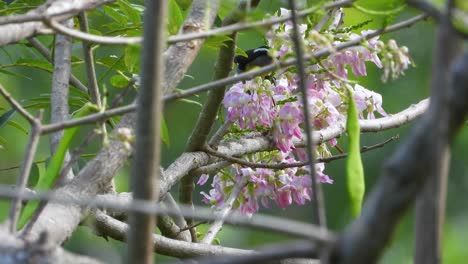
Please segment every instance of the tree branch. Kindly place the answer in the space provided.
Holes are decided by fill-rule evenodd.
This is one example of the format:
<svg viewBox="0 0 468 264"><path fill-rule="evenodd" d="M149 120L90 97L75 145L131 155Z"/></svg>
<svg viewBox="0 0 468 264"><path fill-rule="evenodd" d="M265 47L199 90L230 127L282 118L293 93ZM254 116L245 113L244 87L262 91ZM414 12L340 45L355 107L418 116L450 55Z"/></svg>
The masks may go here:
<svg viewBox="0 0 468 264"><path fill-rule="evenodd" d="M156 234L152 234L152 248L160 254L181 258L208 256L228 256L249 255L255 251L216 246L199 244L170 239ZM96 226L99 231L100 232L116 240L125 241L127 236L128 226L127 224L109 216L100 211L96 211L95 215Z"/></svg>
<svg viewBox="0 0 468 264"><path fill-rule="evenodd" d="M439 148L439 157L432 161L434 167L429 173L429 178L416 202L415 211L415 245L414 264L435 264L442 263L442 247L446 192L448 178L450 159L450 147L447 143L446 146ZM440 17L436 36L433 54L431 89L433 96L444 96L446 99L448 96L438 90L450 83L451 72L450 71L456 59L459 58L463 51L463 41L452 28L449 16ZM451 8L447 3L447 14Z"/></svg>
<svg viewBox="0 0 468 264"><path fill-rule="evenodd" d="M137 103L136 152L130 182L134 199L140 199L154 202L158 196L160 177L161 139L160 126L162 119L162 105L163 53L165 45L167 2L163 0L157 1L147 0L145 4L144 21L144 41L141 56L142 65L141 80L141 86ZM151 240L156 221L155 216L133 212L129 216L129 220L128 255L127 263L153 263L152 245Z"/></svg>
<svg viewBox="0 0 468 264"><path fill-rule="evenodd" d="M213 149L207 145L203 146L203 150L209 154L224 160L227 161L227 165L234 163L244 166L252 168L282 169L289 168L302 167L307 165L310 163L307 161L292 163L278 163L274 164L262 163L250 162L244 159L239 158L221 153ZM361 153L365 152L382 147L388 143L398 138L398 135L390 138L383 142L370 146L365 146L361 148ZM318 163L325 162L325 163L341 159L346 158L348 154L344 153L345 154L340 154L322 158L317 158L316 161Z"/></svg>
<svg viewBox="0 0 468 264"><path fill-rule="evenodd" d="M288 2L291 12L292 31L291 36L293 42L294 50L298 58L296 62L299 78L298 87L301 93L302 104L304 119L304 123L306 135L306 152L308 164L310 168L310 172L312 192L312 200L314 204L313 222L318 224L321 228L326 228L326 217L324 205L323 191L315 175L315 165L313 145L312 137L311 135L313 131L312 128L309 109L307 85L306 82L304 56L302 38L299 33L296 6L295 0L289 0Z"/></svg>
<svg viewBox="0 0 468 264"><path fill-rule="evenodd" d="M362 216L349 226L339 240L333 253L331 263L375 263L389 240L399 220L407 210L429 178L432 171L436 170L448 144L452 143L455 135L463 124L468 112L468 54L457 60L448 86L441 86L433 93L428 111L413 129L406 141L401 143L394 155L388 159L379 181L369 195L362 212Z"/></svg>
<svg viewBox="0 0 468 264"><path fill-rule="evenodd" d="M24 192L30 175L31 168L33 164L39 141L40 135L42 115L42 111L40 111L38 117L32 125L29 140L25 152L23 162L20 169L20 173L17 179L16 188L20 193ZM22 201L20 197L19 197L12 200L9 215L9 227L10 233L14 234L17 228L17 224L22 205Z"/></svg>
<svg viewBox="0 0 468 264"><path fill-rule="evenodd" d="M0 93L5 99L12 107L14 109L22 116L32 125L34 124L36 120L35 117L30 114L26 109L22 107L20 103L14 99L6 89L0 84Z"/></svg>
<svg viewBox="0 0 468 264"><path fill-rule="evenodd" d="M84 10L93 9L107 3L113 2L113 0L83 0L79 1L71 0L58 0L56 1L49 1L35 9L23 15L17 15L5 17L0 20L0 46L4 46L8 44L18 42L22 40L44 32L46 29L42 21L38 21L52 16L59 21L65 20Z"/></svg>

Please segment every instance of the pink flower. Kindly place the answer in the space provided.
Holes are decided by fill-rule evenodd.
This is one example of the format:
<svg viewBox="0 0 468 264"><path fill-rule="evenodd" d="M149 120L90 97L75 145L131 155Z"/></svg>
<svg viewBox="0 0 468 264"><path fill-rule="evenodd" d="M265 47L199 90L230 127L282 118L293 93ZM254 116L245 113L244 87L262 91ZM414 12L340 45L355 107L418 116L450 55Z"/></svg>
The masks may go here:
<svg viewBox="0 0 468 264"><path fill-rule="evenodd" d="M202 174L199 179L197 183L199 185L204 185L207 181L209 179L209 175L207 174Z"/></svg>

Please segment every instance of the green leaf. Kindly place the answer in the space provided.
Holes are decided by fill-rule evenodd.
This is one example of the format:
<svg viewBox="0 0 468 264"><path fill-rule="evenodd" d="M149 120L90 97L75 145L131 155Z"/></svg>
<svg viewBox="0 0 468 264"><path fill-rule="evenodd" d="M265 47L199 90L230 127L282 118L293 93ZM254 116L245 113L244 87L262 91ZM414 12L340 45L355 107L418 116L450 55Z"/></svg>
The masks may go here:
<svg viewBox="0 0 468 264"><path fill-rule="evenodd" d="M62 138L58 146L49 163L45 173L41 178L40 176L36 186L36 190L47 190L51 188L59 174L64 160L65 155L71 144L74 138L77 134L81 126L77 126L66 129ZM19 228L23 227L31 217L35 211L38 205L38 201L29 201L25 207L20 217L19 224ZM75 112L75 118L83 117L93 112L99 110L93 105L89 103L81 108Z"/></svg>
<svg viewBox="0 0 468 264"><path fill-rule="evenodd" d="M14 121L10 120L8 120L7 123L7 125L11 126L19 130L25 134L26 135L28 135L28 130L18 123Z"/></svg>
<svg viewBox="0 0 468 264"><path fill-rule="evenodd" d="M39 167L37 163L33 163L31 167L31 169L27 184L27 186L31 188L32 187L36 186L36 185L38 181L40 176L40 172Z"/></svg>
<svg viewBox="0 0 468 264"><path fill-rule="evenodd" d="M224 43L233 39L226 35L216 35L208 38L207 38L204 44L207 47L217 49L221 47L222 46L228 46Z"/></svg>
<svg viewBox="0 0 468 264"><path fill-rule="evenodd" d="M161 139L165 145L169 147L170 145L170 141L169 134L166 121L165 122L165 118L162 118L161 123L161 127L160 131L161 133Z"/></svg>
<svg viewBox="0 0 468 264"><path fill-rule="evenodd" d="M119 24L123 26L127 24L128 21L126 16L115 9L109 6L103 6L104 14L108 16L114 20Z"/></svg>
<svg viewBox="0 0 468 264"><path fill-rule="evenodd" d="M15 109L12 109L8 111L0 116L0 128L4 126L12 117L13 115L16 111Z"/></svg>
<svg viewBox="0 0 468 264"><path fill-rule="evenodd" d="M5 148L4 145L6 145L7 142L6 139L0 136L0 150Z"/></svg>
<svg viewBox="0 0 468 264"><path fill-rule="evenodd" d="M17 66L22 66L35 68L43 70L49 72L53 72L53 67L49 62L41 60L33 59L18 59L14 65Z"/></svg>
<svg viewBox="0 0 468 264"><path fill-rule="evenodd" d="M248 54L242 49L237 46L236 45L235 54L235 55L239 55L247 58L248 56Z"/></svg>
<svg viewBox="0 0 468 264"><path fill-rule="evenodd" d="M353 8L345 8L345 16L346 18L343 26L347 27L348 26L354 25L367 20L372 20L372 22L363 28L354 32L358 33L363 30L370 29L374 29L384 27L395 20L396 16L403 10L405 10L406 1L402 0L388 0L384 1L366 0L359 0L354 3Z"/></svg>
<svg viewBox="0 0 468 264"><path fill-rule="evenodd" d="M168 25L168 29L167 29L170 35L178 34L177 33L178 31L183 22L183 16L181 10L179 6L175 0L169 0L169 12L168 19L169 17Z"/></svg>
<svg viewBox="0 0 468 264"><path fill-rule="evenodd" d="M192 0L175 0L178 5L179 6L181 10L185 10L189 9L192 3Z"/></svg>
<svg viewBox="0 0 468 264"><path fill-rule="evenodd" d="M128 45L125 49L124 61L127 68L129 72L134 73L138 73L139 71L139 61L141 54L141 45Z"/></svg>
<svg viewBox="0 0 468 264"><path fill-rule="evenodd" d="M30 80L31 80L33 79L28 76L21 74L9 71L4 69L0 69L0 73L7 74L5 75L10 75L15 77L24 78Z"/></svg>
<svg viewBox="0 0 468 264"><path fill-rule="evenodd" d="M120 0L118 3L121 11L126 15L129 20L136 24L140 24L141 22L141 11L137 10L140 8L137 9L136 6L132 6L131 4L126 1L122 0Z"/></svg>
<svg viewBox="0 0 468 264"><path fill-rule="evenodd" d="M348 104L346 128L348 135L348 139L349 153L346 161L347 181L347 187L350 198L351 206L351 212L354 217L356 217L360 214L365 191L365 181L360 149L360 130L358 116L358 112L353 97L353 91L348 86L348 96L349 94Z"/></svg>
<svg viewBox="0 0 468 264"><path fill-rule="evenodd" d="M110 83L116 88L123 88L127 86L129 82L129 79L124 77L125 76L119 75L115 75L110 78Z"/></svg>

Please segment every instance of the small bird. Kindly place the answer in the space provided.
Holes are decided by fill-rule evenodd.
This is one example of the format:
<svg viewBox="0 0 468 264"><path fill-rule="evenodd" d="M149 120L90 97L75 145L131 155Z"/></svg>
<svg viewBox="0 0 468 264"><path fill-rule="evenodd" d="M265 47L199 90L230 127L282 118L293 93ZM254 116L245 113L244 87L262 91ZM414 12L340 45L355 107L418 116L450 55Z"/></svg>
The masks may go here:
<svg viewBox="0 0 468 264"><path fill-rule="evenodd" d="M237 65L237 69L236 72L237 74L248 71L258 68L266 66L272 63L274 59L268 54L269 46L262 46L255 49L248 50L246 51L247 57L240 55L235 56L234 61Z"/></svg>

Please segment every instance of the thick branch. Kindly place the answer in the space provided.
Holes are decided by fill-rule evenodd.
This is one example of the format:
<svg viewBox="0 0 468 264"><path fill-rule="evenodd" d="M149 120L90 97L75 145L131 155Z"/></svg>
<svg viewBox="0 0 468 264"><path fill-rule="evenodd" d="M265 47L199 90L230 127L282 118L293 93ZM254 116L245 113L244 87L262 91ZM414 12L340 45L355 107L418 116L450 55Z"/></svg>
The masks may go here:
<svg viewBox="0 0 468 264"><path fill-rule="evenodd" d="M153 233L152 238L152 248L160 254L181 258L208 256L230 256L249 255L255 251L216 246L199 244L170 239ZM98 210L95 214L96 226L100 232L116 240L125 241L127 236L128 226L127 224L111 217Z"/></svg>
<svg viewBox="0 0 468 264"><path fill-rule="evenodd" d="M18 15L5 17L0 20L0 47L10 43L14 43L46 31L46 28L40 20L52 16L59 21L62 21L74 16L78 13L85 10L92 9L107 3L113 2L113 0L83 0L79 1L71 0L62 0L58 1L49 1L37 8L23 15Z"/></svg>
<svg viewBox="0 0 468 264"><path fill-rule="evenodd" d="M160 126L162 119L162 104L163 52L165 44L165 29L167 1L162 0L158 1L147 0L145 4L144 23L144 40L141 57L142 64L141 83L137 105L136 151L130 183L134 199L141 199L151 201L155 201L158 196L160 178L161 140ZM156 220L154 216L134 212L129 215L130 230L129 234L127 263L153 263L152 245L151 241Z"/></svg>
<svg viewBox="0 0 468 264"><path fill-rule="evenodd" d="M415 218L415 253L414 258L415 264L435 264L442 263L442 235L444 222L446 191L448 178L450 159L450 148L447 143L446 145L437 150L439 156L434 161L434 169L429 172L429 179L418 198L416 203ZM450 69L457 58L462 54L463 48L463 40L457 36L451 27L449 17L445 18L440 18L441 22L438 26L433 54L431 89L434 96L440 96L449 97L439 90L443 87L450 83Z"/></svg>

